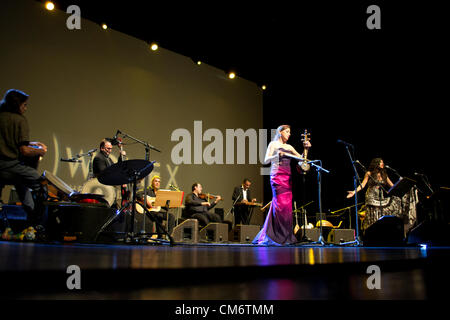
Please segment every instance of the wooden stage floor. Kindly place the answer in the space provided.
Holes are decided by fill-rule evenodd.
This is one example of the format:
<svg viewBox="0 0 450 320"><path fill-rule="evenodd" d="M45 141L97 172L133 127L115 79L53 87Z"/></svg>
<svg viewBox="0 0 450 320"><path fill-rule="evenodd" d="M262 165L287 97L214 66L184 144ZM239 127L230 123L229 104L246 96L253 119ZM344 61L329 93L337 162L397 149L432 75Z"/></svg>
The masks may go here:
<svg viewBox="0 0 450 320"><path fill-rule="evenodd" d="M190 300L256 300L341 299L369 300L376 299L439 299L441 290L449 287L450 281L446 276L450 250L448 247L384 247L302 246L268 247L233 244L176 244L172 246L161 244L157 245L29 243L0 241L0 266L2 290L2 299L37 299ZM66 284L71 274L67 270L72 264L79 267L81 289L69 289ZM380 268L380 288L370 289L367 282L374 283L372 271L367 270L373 264Z"/></svg>

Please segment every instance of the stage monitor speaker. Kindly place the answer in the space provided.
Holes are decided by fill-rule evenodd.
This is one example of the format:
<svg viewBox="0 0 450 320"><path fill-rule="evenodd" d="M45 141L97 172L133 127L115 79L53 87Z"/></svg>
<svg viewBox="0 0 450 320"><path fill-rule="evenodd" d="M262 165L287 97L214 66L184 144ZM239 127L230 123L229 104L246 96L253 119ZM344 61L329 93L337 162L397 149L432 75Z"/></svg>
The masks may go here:
<svg viewBox="0 0 450 320"><path fill-rule="evenodd" d="M101 206L93 206L85 204L71 203L66 203L62 204L58 203L49 203L46 207L45 217L46 221L45 226L49 240L58 241L89 242L94 242L96 234L110 217L115 214L116 210ZM115 237L117 233L125 233L126 225L125 219L118 217L114 222L109 225L99 237L97 241L102 242L104 241L109 242L116 241Z"/></svg>
<svg viewBox="0 0 450 320"><path fill-rule="evenodd" d="M446 246L450 245L450 226L440 221L424 221L410 230L407 239L407 243L411 245L415 245L424 244L431 246Z"/></svg>
<svg viewBox="0 0 450 320"><path fill-rule="evenodd" d="M403 220L395 216L383 216L369 227L365 231L363 237L363 246L400 246L405 245L404 232L404 225Z"/></svg>
<svg viewBox="0 0 450 320"><path fill-rule="evenodd" d="M353 229L332 229L328 235L327 242L333 244L339 244L345 242L350 242L355 240L355 230Z"/></svg>
<svg viewBox="0 0 450 320"><path fill-rule="evenodd" d="M175 227L174 228L172 234L173 239L175 242L179 242L198 243L198 220L196 219L187 219Z"/></svg>
<svg viewBox="0 0 450 320"><path fill-rule="evenodd" d="M208 242L227 242L228 240L228 225L223 223L209 223L208 225L203 228L199 231L199 240L205 240Z"/></svg>
<svg viewBox="0 0 450 320"><path fill-rule="evenodd" d="M306 238L311 241L315 242L318 241L320 234L320 228L314 228L312 229L308 229L302 230L304 229L299 229L297 233L296 232L296 236L299 241L301 240L303 236L303 232L305 232Z"/></svg>
<svg viewBox="0 0 450 320"><path fill-rule="evenodd" d="M245 225L237 224L234 229L229 232L229 240L233 242L244 243L252 243L253 240L259 232L261 228L259 225Z"/></svg>

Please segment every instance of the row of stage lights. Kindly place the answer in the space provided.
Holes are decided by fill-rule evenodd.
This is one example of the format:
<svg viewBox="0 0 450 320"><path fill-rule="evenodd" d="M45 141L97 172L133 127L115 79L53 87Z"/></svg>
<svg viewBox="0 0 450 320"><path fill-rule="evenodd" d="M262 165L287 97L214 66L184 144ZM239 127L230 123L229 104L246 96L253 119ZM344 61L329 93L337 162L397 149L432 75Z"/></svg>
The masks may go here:
<svg viewBox="0 0 450 320"><path fill-rule="evenodd" d="M52 11L56 8L53 2L49 1L46 2L45 3L45 8L50 11ZM149 44L150 49L153 51L157 51L159 48L159 47L158 43L154 42L153 42ZM237 75L235 71L230 71L227 73L227 77L230 79L234 79L238 76ZM103 23L102 25L101 23L101 27L103 30L107 30L108 28L107 24ZM266 90L267 88L267 86L266 85L262 85L261 88L262 90ZM202 63L203 62L199 60L195 63L198 65L201 65Z"/></svg>

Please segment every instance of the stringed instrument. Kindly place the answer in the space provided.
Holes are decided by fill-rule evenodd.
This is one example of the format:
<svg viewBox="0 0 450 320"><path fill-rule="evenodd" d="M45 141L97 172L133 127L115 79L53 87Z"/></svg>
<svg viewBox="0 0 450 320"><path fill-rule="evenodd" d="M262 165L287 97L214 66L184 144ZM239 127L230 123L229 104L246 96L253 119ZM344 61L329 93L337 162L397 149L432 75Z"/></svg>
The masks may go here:
<svg viewBox="0 0 450 320"><path fill-rule="evenodd" d="M297 170L298 168L299 173L304 174L309 171L311 166L309 164L307 159L309 147L308 148L304 148L304 153L303 151L302 157L304 160L305 161L300 161L299 160ZM310 141L310 133L307 132L307 129L305 129L304 133L300 135L303 137L301 140L304 143Z"/></svg>
<svg viewBox="0 0 450 320"><path fill-rule="evenodd" d="M153 206L156 200L156 197L153 197L147 196L147 200L150 202L151 206L151 207L145 204L143 200L144 199L138 200L139 205L136 205L136 212L142 214L146 211L143 209L145 205L146 207L146 209L151 212L158 212L161 210L161 206Z"/></svg>
<svg viewBox="0 0 450 320"><path fill-rule="evenodd" d="M207 193L202 193L198 195L199 198L205 200L209 202L210 200L214 200L218 198L219 197L218 195L214 195ZM222 198L219 200L221 201L224 199Z"/></svg>
<svg viewBox="0 0 450 320"><path fill-rule="evenodd" d="M251 207L261 207L264 205L261 203L259 203L251 201L246 200L242 200L241 202L236 203L236 205L243 205Z"/></svg>
<svg viewBox="0 0 450 320"><path fill-rule="evenodd" d="M294 200L294 206L295 220L296 224L294 228L294 234L295 236L300 228L298 222L298 218L297 214L298 210L297 209L296 203Z"/></svg>

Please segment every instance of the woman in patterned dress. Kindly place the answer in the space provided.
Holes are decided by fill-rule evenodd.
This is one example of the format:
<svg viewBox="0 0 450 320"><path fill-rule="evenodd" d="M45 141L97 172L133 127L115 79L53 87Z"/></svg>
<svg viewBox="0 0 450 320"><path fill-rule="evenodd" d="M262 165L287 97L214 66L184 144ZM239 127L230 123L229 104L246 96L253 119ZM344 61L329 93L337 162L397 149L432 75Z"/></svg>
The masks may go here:
<svg viewBox="0 0 450 320"><path fill-rule="evenodd" d="M366 214L362 223L361 229L364 231L384 215L392 215L399 216L401 213L401 199L394 196L390 197L386 197L385 193L393 186L393 182L388 177L383 159L379 158L375 158L371 162L362 182L357 188L357 192L364 189L367 184L368 188L366 192L365 204L366 208ZM351 198L355 195L355 191L353 190L348 192L347 198Z"/></svg>

